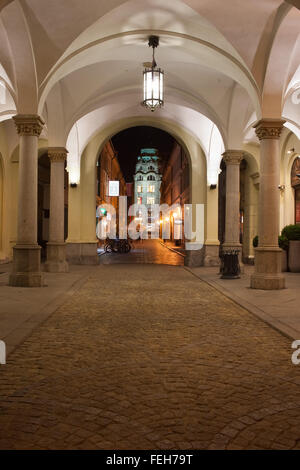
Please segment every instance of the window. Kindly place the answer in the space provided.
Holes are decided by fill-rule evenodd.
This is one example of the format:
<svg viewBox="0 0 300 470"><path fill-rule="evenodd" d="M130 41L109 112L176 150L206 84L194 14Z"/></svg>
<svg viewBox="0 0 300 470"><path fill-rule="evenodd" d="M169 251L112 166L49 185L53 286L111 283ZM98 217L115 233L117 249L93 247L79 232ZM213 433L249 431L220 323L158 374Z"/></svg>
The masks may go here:
<svg viewBox="0 0 300 470"><path fill-rule="evenodd" d="M155 185L149 185L148 188L148 192L151 193L155 193Z"/></svg>
<svg viewBox="0 0 300 470"><path fill-rule="evenodd" d="M137 200L137 204L142 204L142 197L138 197Z"/></svg>
<svg viewBox="0 0 300 470"><path fill-rule="evenodd" d="M140 193L144 192L142 191L142 187L140 184L137 188L137 192Z"/></svg>
<svg viewBox="0 0 300 470"><path fill-rule="evenodd" d="M151 175L147 177L147 180L150 181L155 181L155 177L152 175Z"/></svg>
<svg viewBox="0 0 300 470"><path fill-rule="evenodd" d="M148 205L152 205L155 204L155 198L153 197L148 197L147 199L147 203Z"/></svg>
<svg viewBox="0 0 300 470"><path fill-rule="evenodd" d="M150 166L149 169L149 171L154 170L155 170L153 166Z"/></svg>
<svg viewBox="0 0 300 470"><path fill-rule="evenodd" d="M140 175L139 177L138 175L137 181L143 181L143 177Z"/></svg>

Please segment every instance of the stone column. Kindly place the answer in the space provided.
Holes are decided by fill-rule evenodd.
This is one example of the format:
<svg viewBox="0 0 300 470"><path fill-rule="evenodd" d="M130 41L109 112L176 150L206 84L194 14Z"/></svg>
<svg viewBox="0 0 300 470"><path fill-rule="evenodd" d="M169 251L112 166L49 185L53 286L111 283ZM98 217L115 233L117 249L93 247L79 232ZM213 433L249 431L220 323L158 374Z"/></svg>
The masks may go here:
<svg viewBox="0 0 300 470"><path fill-rule="evenodd" d="M218 186L212 188L208 186L207 189L206 219L205 242L204 249L205 247L204 259L204 263L203 263L205 267L215 267L220 265L220 261L219 254L220 243L218 239L218 210L219 212L218 203Z"/></svg>
<svg viewBox="0 0 300 470"><path fill-rule="evenodd" d="M256 289L273 290L281 289L285 287L285 279L281 272L281 250L278 245L280 200L280 192L278 187L280 183L280 163L279 140L283 126L285 121L279 119L275 120L271 119L262 119L254 126L261 145L260 168L259 214L259 225L258 229L259 245L255 252L255 272L251 278L251 287Z"/></svg>
<svg viewBox="0 0 300 470"><path fill-rule="evenodd" d="M38 139L43 128L44 123L38 115L15 115L14 119L20 139L19 144L19 176L18 199L17 238L17 243L13 250L13 267L9 282L10 286L25 287L41 287L43 283L40 265L40 248L37 243L37 195L38 173Z"/></svg>
<svg viewBox="0 0 300 470"><path fill-rule="evenodd" d="M48 154L51 164L50 187L50 210L49 233L49 241L47 245L47 261L45 265L45 271L56 273L61 272L68 272L68 264L66 260L66 246L64 238L64 189L65 167L65 163L68 151L64 148L48 148Z"/></svg>
<svg viewBox="0 0 300 470"><path fill-rule="evenodd" d="M228 150L222 155L226 164L226 202L225 225L225 241L223 245L223 249L235 249L241 252L240 235L240 164L243 158L243 152L239 150Z"/></svg>

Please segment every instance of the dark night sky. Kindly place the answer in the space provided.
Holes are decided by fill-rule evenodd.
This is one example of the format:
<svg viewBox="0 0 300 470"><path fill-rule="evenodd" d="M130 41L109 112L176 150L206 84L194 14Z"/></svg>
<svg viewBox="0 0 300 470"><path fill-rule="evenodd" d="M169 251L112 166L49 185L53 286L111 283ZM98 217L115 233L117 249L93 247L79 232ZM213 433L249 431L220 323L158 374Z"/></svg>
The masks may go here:
<svg viewBox="0 0 300 470"><path fill-rule="evenodd" d="M171 153L175 141L173 137L167 133L159 129L147 126L140 126L127 129L117 134L111 139L115 148L118 153L118 159L126 182L133 182L133 174L135 170L136 160L139 153L142 148L157 148L162 161L166 161Z"/></svg>

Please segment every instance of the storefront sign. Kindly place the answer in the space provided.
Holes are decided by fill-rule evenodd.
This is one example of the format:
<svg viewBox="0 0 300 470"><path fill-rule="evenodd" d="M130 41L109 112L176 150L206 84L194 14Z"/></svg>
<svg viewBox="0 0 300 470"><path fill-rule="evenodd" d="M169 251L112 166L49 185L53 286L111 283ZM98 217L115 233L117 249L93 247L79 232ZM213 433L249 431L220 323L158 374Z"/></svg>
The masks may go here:
<svg viewBox="0 0 300 470"><path fill-rule="evenodd" d="M119 195L119 188L120 184L119 181L109 181L109 197L118 197Z"/></svg>

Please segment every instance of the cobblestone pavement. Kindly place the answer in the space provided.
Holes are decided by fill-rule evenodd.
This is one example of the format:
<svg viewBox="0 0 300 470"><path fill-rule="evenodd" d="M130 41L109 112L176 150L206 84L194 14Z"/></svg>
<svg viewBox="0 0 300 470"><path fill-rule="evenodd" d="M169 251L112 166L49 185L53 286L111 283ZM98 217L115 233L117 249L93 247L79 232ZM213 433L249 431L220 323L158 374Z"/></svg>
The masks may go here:
<svg viewBox="0 0 300 470"><path fill-rule="evenodd" d="M99 257L100 261L100 264L134 264L138 263L147 264L184 265L184 258L178 254L166 248L157 240L150 240L142 240L134 241L132 249L129 254L119 254L117 253L103 254Z"/></svg>
<svg viewBox="0 0 300 470"><path fill-rule="evenodd" d="M290 449L300 449L300 368L291 364L291 342L181 267L152 265L123 265L99 266L79 291L62 306L21 345L10 355L6 366L0 366L0 449L8 449Z"/></svg>

